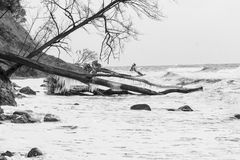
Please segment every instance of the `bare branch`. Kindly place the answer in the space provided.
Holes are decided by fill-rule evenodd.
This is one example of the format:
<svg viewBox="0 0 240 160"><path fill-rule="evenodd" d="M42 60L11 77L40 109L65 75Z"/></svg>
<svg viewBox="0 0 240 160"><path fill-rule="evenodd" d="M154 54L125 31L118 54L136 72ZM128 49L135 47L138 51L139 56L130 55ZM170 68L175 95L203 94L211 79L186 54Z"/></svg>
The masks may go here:
<svg viewBox="0 0 240 160"><path fill-rule="evenodd" d="M31 58L44 52L47 48L52 47L57 48L59 54L63 51L70 54L68 48L64 45L68 45L66 38L68 36L72 33L79 29L83 29L87 31L92 31L92 28L88 28L92 26L97 29L98 33L103 34L103 38L100 51L100 59L107 61L109 61L110 57L117 58L122 52L124 47L124 43L132 38L136 38L138 33L135 29L132 21L131 20L131 11L128 10L131 9L136 12L140 16L144 15L147 17L155 20L159 20L162 16L160 11L158 7L157 0L108 0L96 1L92 2L91 0L80 1L76 0L67 0L63 1L57 0L42 0L45 5L48 12L49 17L47 22L43 24L42 31L37 32L37 35L43 35L41 39L41 46L39 46L30 53L26 58ZM14 71L22 65L16 64L6 71L8 75L11 75Z"/></svg>

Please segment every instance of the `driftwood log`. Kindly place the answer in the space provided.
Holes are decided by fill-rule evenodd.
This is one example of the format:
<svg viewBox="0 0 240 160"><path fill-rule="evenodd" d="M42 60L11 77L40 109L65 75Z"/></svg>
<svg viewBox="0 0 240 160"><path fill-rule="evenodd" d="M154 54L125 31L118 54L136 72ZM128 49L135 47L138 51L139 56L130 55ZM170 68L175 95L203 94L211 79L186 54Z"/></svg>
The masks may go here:
<svg viewBox="0 0 240 160"><path fill-rule="evenodd" d="M26 58L5 51L1 51L3 52L0 52L0 59L6 60L30 67L48 73L57 75L74 79L86 84L95 84L107 87L121 90L134 92L143 94L148 95L161 95L170 93L175 92L184 93L188 93L202 90L204 88L200 87L194 88L189 89L183 88L172 89L166 90L162 92L158 92L148 89L140 87L130 85L116 82L98 78L95 77L98 76L108 76L110 75L102 74L96 74L80 73L63 69L48 65L40 63L34 60ZM127 78L126 76L116 75L113 74L112 77Z"/></svg>

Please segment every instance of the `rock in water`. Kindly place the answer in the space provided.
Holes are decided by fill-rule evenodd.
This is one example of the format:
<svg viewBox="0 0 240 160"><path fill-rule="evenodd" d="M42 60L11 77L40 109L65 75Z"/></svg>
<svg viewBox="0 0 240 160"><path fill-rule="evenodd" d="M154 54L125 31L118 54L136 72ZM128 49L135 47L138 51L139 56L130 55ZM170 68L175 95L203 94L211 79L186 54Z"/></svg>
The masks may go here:
<svg viewBox="0 0 240 160"><path fill-rule="evenodd" d="M28 118L32 117L29 115L30 114L24 111L16 111L12 113L14 114L12 115L24 115Z"/></svg>
<svg viewBox="0 0 240 160"><path fill-rule="evenodd" d="M11 122L14 123L35 123L40 121L34 118L32 118L30 114L24 111L15 111L12 116Z"/></svg>
<svg viewBox="0 0 240 160"><path fill-rule="evenodd" d="M41 84L40 87L47 87L47 85L45 84Z"/></svg>
<svg viewBox="0 0 240 160"><path fill-rule="evenodd" d="M6 156L11 157L15 154L11 153L13 152L7 151L6 152L1 154L1 156Z"/></svg>
<svg viewBox="0 0 240 160"><path fill-rule="evenodd" d="M27 87L25 87L19 90L19 92L29 95L36 95L36 92L32 90L28 85Z"/></svg>
<svg viewBox="0 0 240 160"><path fill-rule="evenodd" d="M12 115L10 115L0 114L0 121L11 120L12 119Z"/></svg>
<svg viewBox="0 0 240 160"><path fill-rule="evenodd" d="M6 116L4 114L0 114L0 121L2 121L6 120Z"/></svg>
<svg viewBox="0 0 240 160"><path fill-rule="evenodd" d="M0 106L0 114L3 114L4 112L4 111Z"/></svg>
<svg viewBox="0 0 240 160"><path fill-rule="evenodd" d="M237 119L240 119L240 114L236 114L233 116Z"/></svg>
<svg viewBox="0 0 240 160"><path fill-rule="evenodd" d="M192 111L194 111L187 105L184 106L180 107L179 106L178 110L187 112Z"/></svg>
<svg viewBox="0 0 240 160"><path fill-rule="evenodd" d="M44 122L55 122L60 121L58 117L52 114L46 114L44 118Z"/></svg>
<svg viewBox="0 0 240 160"><path fill-rule="evenodd" d="M37 148L33 148L28 152L27 157L34 157L39 156L44 154Z"/></svg>
<svg viewBox="0 0 240 160"><path fill-rule="evenodd" d="M166 110L168 111L178 111L175 109L170 108L168 109Z"/></svg>
<svg viewBox="0 0 240 160"><path fill-rule="evenodd" d="M29 123L29 122L28 118L24 115L17 115L13 116L13 117L11 121L13 123Z"/></svg>
<svg viewBox="0 0 240 160"><path fill-rule="evenodd" d="M144 110L151 111L151 109L149 105L147 104L138 104L131 106L130 110L131 109L132 110Z"/></svg>

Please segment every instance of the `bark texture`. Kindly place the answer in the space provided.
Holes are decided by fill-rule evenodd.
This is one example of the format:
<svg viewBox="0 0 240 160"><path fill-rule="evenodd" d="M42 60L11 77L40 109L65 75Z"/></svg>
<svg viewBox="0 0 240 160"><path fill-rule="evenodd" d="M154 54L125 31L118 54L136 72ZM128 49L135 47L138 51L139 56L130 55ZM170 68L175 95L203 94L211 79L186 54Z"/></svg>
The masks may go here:
<svg viewBox="0 0 240 160"><path fill-rule="evenodd" d="M0 106L2 105L6 105L15 106L17 105L15 99L13 92L13 87L11 82L7 77L5 74L5 73L1 67L0 69Z"/></svg>

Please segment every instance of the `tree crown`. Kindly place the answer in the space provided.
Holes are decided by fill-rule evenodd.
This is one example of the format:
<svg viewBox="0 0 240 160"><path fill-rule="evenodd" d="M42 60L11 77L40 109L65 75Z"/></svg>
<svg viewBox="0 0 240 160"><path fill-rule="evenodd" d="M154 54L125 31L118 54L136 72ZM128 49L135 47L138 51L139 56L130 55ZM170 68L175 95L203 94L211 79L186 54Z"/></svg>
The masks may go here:
<svg viewBox="0 0 240 160"><path fill-rule="evenodd" d="M25 9L23 8L21 4L21 0L0 0L0 10L3 10L10 11L15 19L19 22L21 22L21 23L26 21L25 17L26 13Z"/></svg>

